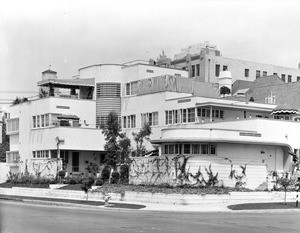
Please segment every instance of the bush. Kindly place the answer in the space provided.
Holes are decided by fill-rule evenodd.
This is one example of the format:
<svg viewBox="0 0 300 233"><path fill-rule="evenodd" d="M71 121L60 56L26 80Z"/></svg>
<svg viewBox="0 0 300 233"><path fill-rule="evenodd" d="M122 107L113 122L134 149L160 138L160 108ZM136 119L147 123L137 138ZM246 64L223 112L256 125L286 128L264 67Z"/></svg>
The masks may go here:
<svg viewBox="0 0 300 233"><path fill-rule="evenodd" d="M119 182L120 174L116 171L115 170L112 174L111 179L111 183L114 184L118 183Z"/></svg>
<svg viewBox="0 0 300 233"><path fill-rule="evenodd" d="M59 171L58 175L60 176L58 177L64 178L66 174L67 173L63 170L61 170L62 171Z"/></svg>
<svg viewBox="0 0 300 233"><path fill-rule="evenodd" d="M77 182L75 178L71 178L68 183L68 184L73 185L77 184Z"/></svg>
<svg viewBox="0 0 300 233"><path fill-rule="evenodd" d="M93 177L89 177L89 178L83 180L81 187L82 190L86 193L88 193L88 188L89 190L94 182L94 178Z"/></svg>
<svg viewBox="0 0 300 233"><path fill-rule="evenodd" d="M102 186L104 182L103 181L102 179L97 179L95 183L96 186Z"/></svg>
<svg viewBox="0 0 300 233"><path fill-rule="evenodd" d="M129 165L121 165L120 170L120 183L124 184L128 184L129 180Z"/></svg>
<svg viewBox="0 0 300 233"><path fill-rule="evenodd" d="M101 173L101 177L100 177L103 181L104 182L108 181L109 180L111 168L109 166L105 166Z"/></svg>

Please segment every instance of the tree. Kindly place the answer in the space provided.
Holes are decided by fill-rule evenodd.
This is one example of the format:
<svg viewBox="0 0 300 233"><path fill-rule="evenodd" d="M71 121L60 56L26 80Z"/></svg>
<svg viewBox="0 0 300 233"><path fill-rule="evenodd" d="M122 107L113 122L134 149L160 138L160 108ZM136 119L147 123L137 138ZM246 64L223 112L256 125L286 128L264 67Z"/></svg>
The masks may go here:
<svg viewBox="0 0 300 233"><path fill-rule="evenodd" d="M112 167L115 170L119 155L118 153L120 149L117 141L120 136L121 127L118 120L118 115L114 112L109 112L108 117L106 125L102 127L103 132L102 132L105 136L106 143L104 147L104 148L107 153L105 159L105 163Z"/></svg>
<svg viewBox="0 0 300 233"><path fill-rule="evenodd" d="M223 95L224 98L226 94L230 94L231 92L229 88L225 86L222 86L220 89L220 94Z"/></svg>
<svg viewBox="0 0 300 233"><path fill-rule="evenodd" d="M119 123L118 116L115 112L110 112L108 116L108 118L106 126L102 127L106 142L104 148L107 152L105 159L105 163L115 170L117 165L118 164L127 163L129 162L128 157L130 150L131 144L130 139L127 138L125 134L121 133L121 127Z"/></svg>
<svg viewBox="0 0 300 233"><path fill-rule="evenodd" d="M293 184L293 180L289 178L288 179L288 174L286 174L286 175L277 179L277 183L283 187L285 192L285 198L284 202L286 206L286 194L288 187L292 185Z"/></svg>
<svg viewBox="0 0 300 233"><path fill-rule="evenodd" d="M145 154L146 150L144 145L143 144L144 140L150 141L150 136L152 133L151 125L149 123L145 123L138 133L133 132L132 134L135 142L136 142L136 156L142 156Z"/></svg>
<svg viewBox="0 0 300 233"><path fill-rule="evenodd" d="M9 151L9 137L6 133L6 124L3 116L2 121L2 143L0 145L0 162L5 162L6 160L6 151Z"/></svg>

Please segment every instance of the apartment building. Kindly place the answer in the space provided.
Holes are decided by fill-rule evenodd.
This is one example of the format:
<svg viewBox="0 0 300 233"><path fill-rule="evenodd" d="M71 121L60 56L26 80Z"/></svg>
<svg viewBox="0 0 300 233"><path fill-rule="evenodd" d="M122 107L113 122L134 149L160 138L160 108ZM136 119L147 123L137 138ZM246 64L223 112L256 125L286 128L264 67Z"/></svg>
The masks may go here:
<svg viewBox="0 0 300 233"><path fill-rule="evenodd" d="M104 147L105 141L100 127L105 123L109 112L114 111L119 115L123 132L132 140L132 132L137 132L146 121L152 125L151 141L147 145L148 150L159 150L159 158L166 158L170 161L179 155L191 158L188 164L190 173L196 173L199 166L206 167L210 166L216 171L224 185L234 186L228 177L229 170L247 164L247 183L249 188L255 188L266 182L266 177L273 171L284 172L289 171L292 164L292 154L296 153L300 147L297 136L300 132L300 124L292 118L284 122L274 117L272 113L276 108L276 104L231 100L220 97L218 86L209 82L201 82L197 79L189 79L187 71L162 65L157 65L142 61L136 61L124 64L99 64L80 68L77 76L72 79L58 79L56 73L50 70L43 72L42 79L37 84L41 89L40 95L9 107L7 111L7 133L10 137L10 150L7 154L7 164L12 172L27 172L37 175L54 175L63 168L70 175L85 175L88 166L99 167L103 162L105 155ZM149 171L140 171L146 167L141 164L148 164L149 169L154 172L159 167L164 170L164 166L152 166L154 157L134 158L130 176L130 183L173 183L175 171L175 166L159 179L149 178ZM300 112L294 111L293 116L298 117Z"/></svg>
<svg viewBox="0 0 300 233"><path fill-rule="evenodd" d="M204 82L218 83L221 71L230 71L232 76L232 83L238 80L254 81L257 77L263 77L271 75L278 75L285 83L300 81L300 67L295 68L291 68L249 61L242 60L233 58L223 57L217 46L209 44L209 42L205 42L203 43L195 44L181 50L181 52L175 55L171 64L177 67L181 67L189 72L189 77Z"/></svg>

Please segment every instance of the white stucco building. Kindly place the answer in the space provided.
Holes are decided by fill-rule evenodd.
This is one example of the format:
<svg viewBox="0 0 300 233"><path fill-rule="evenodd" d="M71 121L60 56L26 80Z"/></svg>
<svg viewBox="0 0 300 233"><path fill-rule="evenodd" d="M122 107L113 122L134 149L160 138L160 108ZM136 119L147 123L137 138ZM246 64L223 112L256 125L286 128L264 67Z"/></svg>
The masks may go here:
<svg viewBox="0 0 300 233"><path fill-rule="evenodd" d="M38 84L43 90L41 96L10 106L7 111L7 132L10 137L10 150L7 154L7 164L12 172L28 172L34 174L55 175L58 170L65 169L69 174L80 175L85 173L87 166L96 167L103 163L105 154L104 147L105 141L100 126L104 124L110 111L115 111L120 117L123 131L129 138L148 121L152 127L151 144L147 143L148 150L159 149L159 157L171 161L179 154L188 159L187 168L191 176L196 174L199 166L203 168L211 165L212 170L219 173L219 179L225 185L233 186L234 182L227 178L232 169L238 170L240 166L247 165L247 186L254 189L265 183L269 173L275 171L282 172L289 171L292 164L292 152L297 152L300 145L297 139L300 132L300 124L293 117L286 121L275 120L272 113L277 106L273 104L228 100L220 97L218 87L208 82L201 82L188 78L188 71L149 64L143 61L136 61L125 64L100 64L81 68L75 79L58 79L56 73L49 71L43 72L43 78ZM130 179L132 183L172 183L176 177L177 171L172 161L169 170L160 165L164 174L157 178L149 173L142 164L152 171L156 169L153 164L154 157L148 158L134 158ZM300 115L297 111L292 114L295 118ZM52 76L47 78L47 72ZM65 89L70 90L66 95Z"/></svg>

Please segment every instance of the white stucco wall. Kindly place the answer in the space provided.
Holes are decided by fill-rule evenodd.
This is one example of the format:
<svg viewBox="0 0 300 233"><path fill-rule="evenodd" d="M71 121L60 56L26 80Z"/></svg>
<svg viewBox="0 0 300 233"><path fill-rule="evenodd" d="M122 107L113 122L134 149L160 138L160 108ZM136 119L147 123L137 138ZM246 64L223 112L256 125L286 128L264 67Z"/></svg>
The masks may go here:
<svg viewBox="0 0 300 233"><path fill-rule="evenodd" d="M0 163L0 183L2 183L6 181L7 180L7 176L9 171L9 166L6 165L6 163Z"/></svg>

